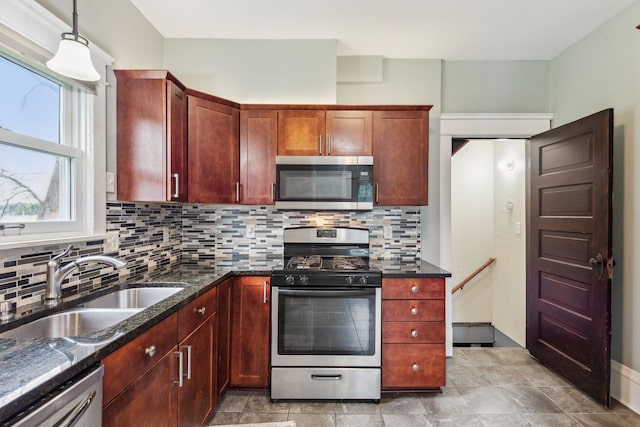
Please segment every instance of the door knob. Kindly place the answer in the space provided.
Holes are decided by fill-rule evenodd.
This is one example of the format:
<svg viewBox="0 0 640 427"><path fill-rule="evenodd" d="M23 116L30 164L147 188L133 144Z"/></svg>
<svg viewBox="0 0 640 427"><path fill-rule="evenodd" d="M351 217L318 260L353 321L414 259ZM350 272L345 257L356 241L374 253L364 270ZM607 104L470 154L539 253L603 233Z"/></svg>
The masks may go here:
<svg viewBox="0 0 640 427"><path fill-rule="evenodd" d="M596 256L589 259L589 263L596 274L597 279L599 280L603 278L604 270L604 262L602 254L598 253Z"/></svg>

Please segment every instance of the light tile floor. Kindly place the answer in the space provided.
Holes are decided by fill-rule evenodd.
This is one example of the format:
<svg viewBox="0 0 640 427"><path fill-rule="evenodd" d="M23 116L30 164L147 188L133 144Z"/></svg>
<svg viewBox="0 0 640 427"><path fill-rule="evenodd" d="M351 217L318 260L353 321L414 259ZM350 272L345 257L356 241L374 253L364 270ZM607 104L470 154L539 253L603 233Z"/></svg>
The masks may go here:
<svg viewBox="0 0 640 427"><path fill-rule="evenodd" d="M402 394L384 395L380 403L329 401L296 401L272 403L267 393L230 391L226 395L209 425L238 424L273 421L295 420L298 427L403 427L426 426L504 427L527 426L640 426L640 415L614 401L611 410L601 406L531 358L526 350L519 348L472 348L454 348L454 356L447 360L447 385L441 394Z"/></svg>

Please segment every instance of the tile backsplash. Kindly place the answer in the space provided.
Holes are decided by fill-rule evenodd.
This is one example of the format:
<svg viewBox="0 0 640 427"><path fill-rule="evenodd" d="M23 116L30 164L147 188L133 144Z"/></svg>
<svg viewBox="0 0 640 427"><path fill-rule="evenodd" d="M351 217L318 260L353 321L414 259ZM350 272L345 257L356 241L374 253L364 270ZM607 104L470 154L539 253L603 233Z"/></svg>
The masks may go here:
<svg viewBox="0 0 640 427"><path fill-rule="evenodd" d="M137 281L149 279L168 272L183 264L217 268L250 266L254 268L271 265L282 257L282 230L286 227L309 226L344 226L368 228L371 232L371 258L376 260L391 259L405 259L412 260L420 258L420 211L419 207L379 208L364 212L330 211L281 211L272 206L183 205L123 202L107 202L107 233L119 233L119 251L106 254L126 259L130 264L117 272L108 266L92 264L81 267L63 282L63 295L88 292L126 280ZM66 249L67 244L56 244L24 249L0 251L0 301L8 300L16 302L20 306L39 301L44 293L47 260ZM105 253L105 240L98 240L73 243L74 251L66 260L71 260L81 256Z"/></svg>

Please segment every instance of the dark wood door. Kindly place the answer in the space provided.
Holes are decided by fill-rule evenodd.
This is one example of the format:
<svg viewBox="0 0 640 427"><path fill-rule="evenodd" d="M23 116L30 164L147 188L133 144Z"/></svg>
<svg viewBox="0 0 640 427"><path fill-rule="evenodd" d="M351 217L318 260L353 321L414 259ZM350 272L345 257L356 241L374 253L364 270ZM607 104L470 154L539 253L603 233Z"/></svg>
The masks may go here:
<svg viewBox="0 0 640 427"><path fill-rule="evenodd" d="M609 109L533 137L530 142L529 201L526 302L527 312L527 347L533 356L604 405L609 405L610 361L610 281L607 265L611 258L612 184L612 133L613 111Z"/></svg>
<svg viewBox="0 0 640 427"><path fill-rule="evenodd" d="M198 426L205 425L213 411L217 403L216 382L216 373L214 361L216 356L217 330L217 318L215 312L179 345L179 349L183 354L183 367L184 371L183 386L178 389L178 426Z"/></svg>
<svg viewBox="0 0 640 427"><path fill-rule="evenodd" d="M370 111L331 110L326 112L326 154L333 156L372 156L372 147L373 113Z"/></svg>
<svg viewBox="0 0 640 427"><path fill-rule="evenodd" d="M173 352L169 352L149 370L103 408L103 426L107 427L136 426L154 427L163 426L175 426L177 422L177 409L176 388L175 384L177 369L177 359Z"/></svg>
<svg viewBox="0 0 640 427"><path fill-rule="evenodd" d="M429 115L428 111L375 111L374 116L373 135L374 175L375 188L374 201L377 205L389 206L398 205L415 206L426 205L428 201L428 143Z"/></svg>
<svg viewBox="0 0 640 427"><path fill-rule="evenodd" d="M266 388L269 384L269 330L270 321L269 316L270 292L269 277L256 277L244 276L235 278L233 290L232 332L231 385L243 387L257 387Z"/></svg>
<svg viewBox="0 0 640 427"><path fill-rule="evenodd" d="M325 111L321 110L283 110L278 112L278 134L277 155L299 155L316 156L325 154Z"/></svg>
<svg viewBox="0 0 640 427"><path fill-rule="evenodd" d="M240 173L241 193L240 202L244 204L253 204L257 205L274 204L275 180L275 162L277 147L277 111L243 110L240 114Z"/></svg>
<svg viewBox="0 0 640 427"><path fill-rule="evenodd" d="M195 96L188 95L188 198L190 202L207 203L237 203L239 199L239 113L237 109Z"/></svg>
<svg viewBox="0 0 640 427"><path fill-rule="evenodd" d="M168 151L167 153L169 168L169 178L167 181L167 192L169 200L178 201L187 201L187 100L184 91L171 81L167 81L167 94L168 104L167 111L168 115L167 120L169 140L167 147Z"/></svg>

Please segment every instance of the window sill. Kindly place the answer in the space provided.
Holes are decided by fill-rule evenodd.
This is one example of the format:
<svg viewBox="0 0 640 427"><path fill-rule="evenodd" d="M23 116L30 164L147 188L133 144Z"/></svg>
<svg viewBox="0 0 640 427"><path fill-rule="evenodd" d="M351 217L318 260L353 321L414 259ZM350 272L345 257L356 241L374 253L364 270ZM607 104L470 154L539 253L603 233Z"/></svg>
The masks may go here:
<svg viewBox="0 0 640 427"><path fill-rule="evenodd" d="M15 240L4 242L2 236L0 236L0 252L17 249L33 248L38 247L70 243L79 242L83 242L95 240L103 240L107 237L105 233L87 234L80 233L76 234L70 233L64 233L64 235L52 233L48 235L32 236L13 236Z"/></svg>

